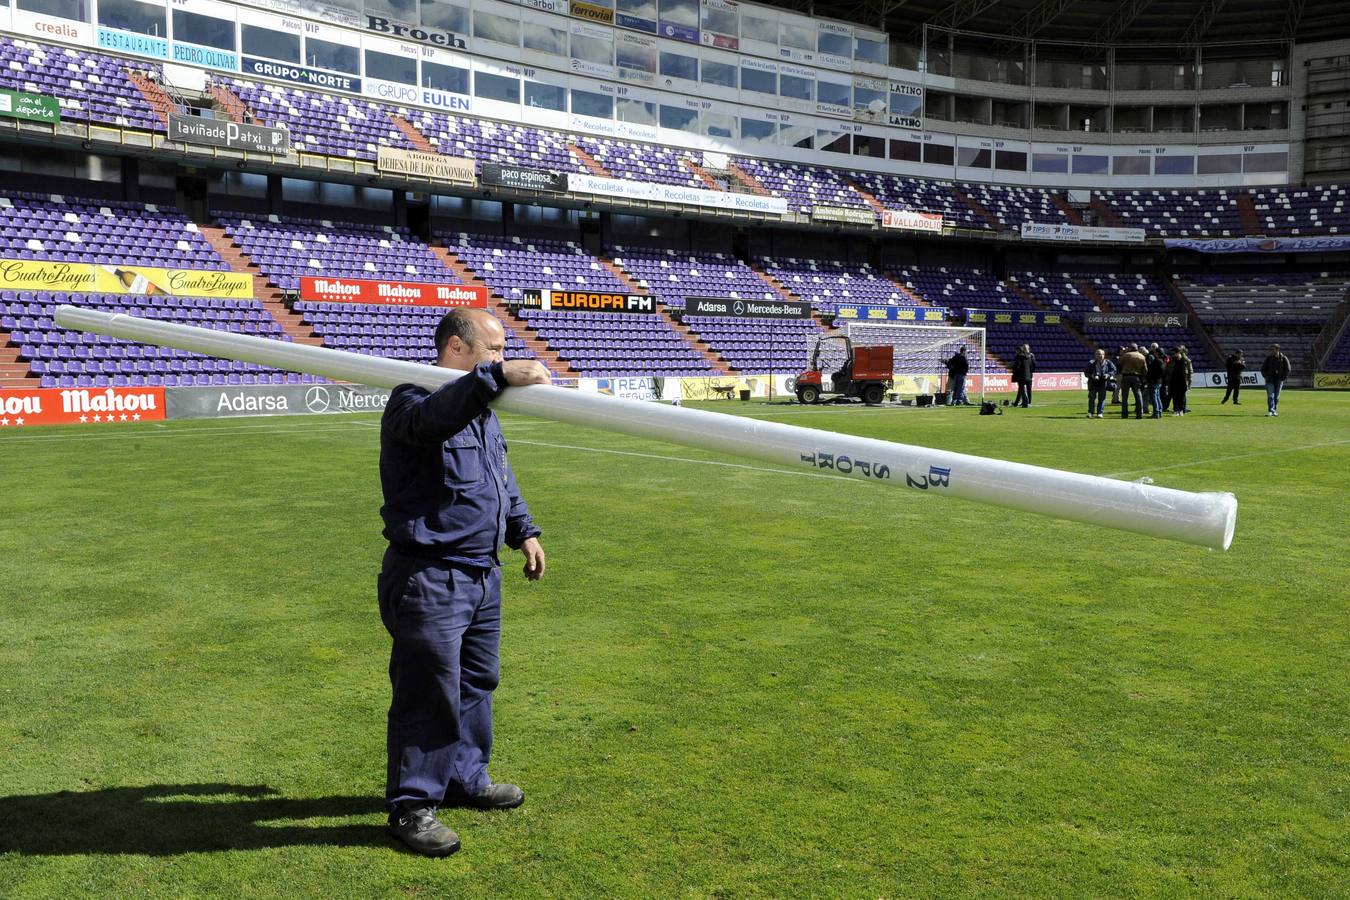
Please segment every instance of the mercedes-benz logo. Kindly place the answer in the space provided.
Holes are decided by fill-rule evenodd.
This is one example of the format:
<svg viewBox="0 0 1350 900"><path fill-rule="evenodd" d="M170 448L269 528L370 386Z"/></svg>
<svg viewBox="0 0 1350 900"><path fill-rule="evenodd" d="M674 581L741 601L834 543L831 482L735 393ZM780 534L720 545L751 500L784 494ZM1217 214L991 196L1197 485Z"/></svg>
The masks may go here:
<svg viewBox="0 0 1350 900"><path fill-rule="evenodd" d="M740 301L736 301L733 306L733 310L736 315L742 315L744 312L744 304Z"/></svg>
<svg viewBox="0 0 1350 900"><path fill-rule="evenodd" d="M328 390L322 386L313 386L305 393L305 403L310 412L315 413L322 413L329 410L331 403L331 399Z"/></svg>

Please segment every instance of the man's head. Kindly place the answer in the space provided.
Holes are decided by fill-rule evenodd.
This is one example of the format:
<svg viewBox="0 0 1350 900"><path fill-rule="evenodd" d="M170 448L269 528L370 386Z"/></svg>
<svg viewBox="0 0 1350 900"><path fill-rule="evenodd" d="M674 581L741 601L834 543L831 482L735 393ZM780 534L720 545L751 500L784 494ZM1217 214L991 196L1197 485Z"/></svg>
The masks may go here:
<svg viewBox="0 0 1350 900"><path fill-rule="evenodd" d="M1094 357L1099 363L1105 359L1105 352L1101 348L1097 348L1094 353Z"/></svg>
<svg viewBox="0 0 1350 900"><path fill-rule="evenodd" d="M1127 349L1131 352L1139 352L1139 347L1137 343L1130 343Z"/></svg>
<svg viewBox="0 0 1350 900"><path fill-rule="evenodd" d="M500 322L485 310L458 308L451 310L443 317L436 330L434 340L437 353L437 366L469 371L479 364L502 361L505 344L504 330Z"/></svg>
<svg viewBox="0 0 1350 900"><path fill-rule="evenodd" d="M1280 344L1272 344L1270 350L1271 354L1276 356L1280 355Z"/></svg>
<svg viewBox="0 0 1350 900"><path fill-rule="evenodd" d="M963 345L958 348L958 354L965 355L967 351L966 347Z"/></svg>

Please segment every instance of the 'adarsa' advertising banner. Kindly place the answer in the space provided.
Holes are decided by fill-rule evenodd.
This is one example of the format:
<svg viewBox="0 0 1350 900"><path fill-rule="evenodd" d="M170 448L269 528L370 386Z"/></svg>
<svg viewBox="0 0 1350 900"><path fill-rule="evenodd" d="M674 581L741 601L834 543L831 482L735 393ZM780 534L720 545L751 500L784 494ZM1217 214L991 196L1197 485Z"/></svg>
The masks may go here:
<svg viewBox="0 0 1350 900"><path fill-rule="evenodd" d="M460 307L487 308L488 290L485 286L452 284L302 276L300 288L300 299L308 301L409 306Z"/></svg>
<svg viewBox="0 0 1350 900"><path fill-rule="evenodd" d="M100 265L33 260L0 260L0 286L33 290L115 294L167 295L230 299L253 299L253 280L251 275L233 272L171 269L125 265Z"/></svg>
<svg viewBox="0 0 1350 900"><path fill-rule="evenodd" d="M808 319L814 315L810 303L805 301L765 300L727 298L686 297L685 316L717 316L743 318Z"/></svg>
<svg viewBox="0 0 1350 900"><path fill-rule="evenodd" d="M112 423L121 422L157 421L165 419L165 396L163 387L111 387L105 388L37 389L7 389L0 392L0 429L44 425Z"/></svg>

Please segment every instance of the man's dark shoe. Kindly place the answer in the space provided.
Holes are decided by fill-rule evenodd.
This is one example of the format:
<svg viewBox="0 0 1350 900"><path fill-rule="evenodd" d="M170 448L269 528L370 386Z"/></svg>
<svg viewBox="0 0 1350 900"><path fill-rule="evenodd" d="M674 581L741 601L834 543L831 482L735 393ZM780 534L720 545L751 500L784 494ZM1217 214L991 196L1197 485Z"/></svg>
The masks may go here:
<svg viewBox="0 0 1350 900"><path fill-rule="evenodd" d="M477 794L465 798L464 805L485 810L514 808L523 804L525 797L524 793L518 786L511 784L488 783L490 784Z"/></svg>
<svg viewBox="0 0 1350 900"><path fill-rule="evenodd" d="M404 809L390 815L388 831L415 852L430 857L442 857L451 855L460 849L460 840L457 834L437 819L434 807L423 807L409 810Z"/></svg>

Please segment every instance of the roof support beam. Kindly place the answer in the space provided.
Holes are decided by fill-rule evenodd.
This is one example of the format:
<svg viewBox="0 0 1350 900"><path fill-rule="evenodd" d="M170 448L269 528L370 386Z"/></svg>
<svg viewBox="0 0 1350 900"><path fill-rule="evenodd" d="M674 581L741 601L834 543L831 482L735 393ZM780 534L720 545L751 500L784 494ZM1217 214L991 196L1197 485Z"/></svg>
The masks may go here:
<svg viewBox="0 0 1350 900"><path fill-rule="evenodd" d="M1214 20L1226 4L1227 0L1205 0L1198 12L1184 33L1180 42L1182 45L1195 44L1202 40L1212 25Z"/></svg>
<svg viewBox="0 0 1350 900"><path fill-rule="evenodd" d="M1284 25L1283 36L1284 40L1294 40L1303 15L1305 0L1289 0L1289 4Z"/></svg>
<svg viewBox="0 0 1350 900"><path fill-rule="evenodd" d="M951 5L944 8L924 22L911 30L907 36L910 40L921 39L925 28L930 26L942 29L954 30L963 24L1002 2L1002 0L955 0Z"/></svg>
<svg viewBox="0 0 1350 900"><path fill-rule="evenodd" d="M1034 37L1072 6L1076 5L1079 0L1044 0L1010 27L1007 34L1010 39L1028 39Z"/></svg>
<svg viewBox="0 0 1350 900"><path fill-rule="evenodd" d="M1089 40L1088 44L1098 46L1112 45L1146 9L1152 4L1153 0L1124 0L1121 4L1096 31Z"/></svg>

